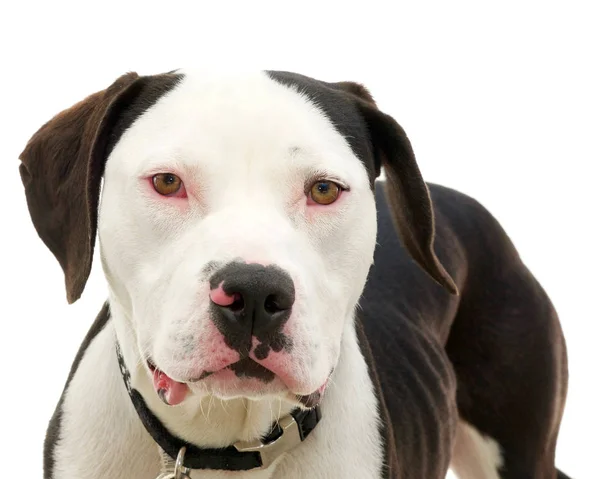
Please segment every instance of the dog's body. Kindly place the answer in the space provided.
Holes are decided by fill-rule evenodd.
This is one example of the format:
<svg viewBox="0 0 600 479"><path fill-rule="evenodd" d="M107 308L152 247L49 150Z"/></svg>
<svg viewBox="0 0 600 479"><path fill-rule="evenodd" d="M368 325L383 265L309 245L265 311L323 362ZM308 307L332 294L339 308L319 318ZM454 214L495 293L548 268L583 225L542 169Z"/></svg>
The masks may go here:
<svg viewBox="0 0 600 479"><path fill-rule="evenodd" d="M146 431L127 391L136 390L166 429L193 446L216 448L264 436L273 424L299 406L312 409L319 400L323 418L309 437L267 467L242 472L207 470L191 477L444 478L450 464L461 478L555 478L554 451L566 393L567 367L563 336L552 305L492 216L474 200L451 190L422 182L405 134L392 119L378 111L367 91L353 83L327 84L293 74L274 72L266 74L215 78L176 73L141 78L131 74L50 121L33 137L21 158L29 206L36 229L65 269L69 301L76 301L84 287L93 251L100 177L106 167L99 226L103 266L110 288L110 297L81 348L48 431L45 450L45 478L155 478L161 467L157 444ZM167 172L182 178L187 190L159 197L156 176ZM132 384L125 388L115 348L117 340ZM382 166L387 172L388 207L381 183L374 182ZM253 317L247 327L237 302ZM271 293L275 306L267 307L262 292ZM336 197L327 196L337 183Z"/></svg>

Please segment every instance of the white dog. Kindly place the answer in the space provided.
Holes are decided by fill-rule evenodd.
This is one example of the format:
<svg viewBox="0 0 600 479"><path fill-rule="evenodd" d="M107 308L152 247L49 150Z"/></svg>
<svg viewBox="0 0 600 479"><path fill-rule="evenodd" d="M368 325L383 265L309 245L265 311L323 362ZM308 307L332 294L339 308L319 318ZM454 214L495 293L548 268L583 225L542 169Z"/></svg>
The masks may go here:
<svg viewBox="0 0 600 479"><path fill-rule="evenodd" d="M38 232L64 269L69 302L79 299L89 273L97 231L109 298L80 349L47 435L45 451L45 478L153 478L164 472L172 477L229 478L443 478L451 462L464 478L555 478L554 448L566 392L566 362L560 326L547 297L520 261L504 232L479 204L457 192L423 182L404 132L393 119L379 111L365 88L353 83L328 84L290 73L212 74L177 71L145 78L131 73L55 117L35 134L21 156L21 172L32 218ZM375 178L386 168L389 207Z"/></svg>

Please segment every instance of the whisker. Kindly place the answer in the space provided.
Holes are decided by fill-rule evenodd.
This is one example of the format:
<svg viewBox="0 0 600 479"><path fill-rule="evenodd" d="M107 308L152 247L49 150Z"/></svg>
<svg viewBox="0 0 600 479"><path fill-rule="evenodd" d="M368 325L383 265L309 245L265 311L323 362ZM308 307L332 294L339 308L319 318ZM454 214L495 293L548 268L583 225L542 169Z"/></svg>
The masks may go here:
<svg viewBox="0 0 600 479"><path fill-rule="evenodd" d="M206 415L204 410L203 405L204 400L202 398L200 401L200 409L203 416L206 422L208 419L207 415Z"/></svg>
<svg viewBox="0 0 600 479"><path fill-rule="evenodd" d="M209 420L210 413L212 405L213 405L215 395L210 395L209 403L208 408L207 420Z"/></svg>

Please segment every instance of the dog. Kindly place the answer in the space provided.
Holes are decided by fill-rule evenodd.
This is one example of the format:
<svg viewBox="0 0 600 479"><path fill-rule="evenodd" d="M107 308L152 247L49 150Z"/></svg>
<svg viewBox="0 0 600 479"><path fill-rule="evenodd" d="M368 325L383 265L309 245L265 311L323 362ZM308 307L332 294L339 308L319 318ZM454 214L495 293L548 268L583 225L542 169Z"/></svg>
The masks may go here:
<svg viewBox="0 0 600 479"><path fill-rule="evenodd" d="M490 213L474 199L446 187L424 183L406 133L392 117L382 112L365 86L351 82L327 83L289 72L221 73L179 70L147 77L129 73L50 120L36 132L21 154L20 172L33 225L62 267L69 304L80 298L90 271L97 234L109 296L78 352L46 434L44 452L45 479L150 478L444 478L450 466L461 479L546 479L567 477L554 467L555 448L567 391L567 356L561 326L548 296L522 261L506 233Z"/></svg>

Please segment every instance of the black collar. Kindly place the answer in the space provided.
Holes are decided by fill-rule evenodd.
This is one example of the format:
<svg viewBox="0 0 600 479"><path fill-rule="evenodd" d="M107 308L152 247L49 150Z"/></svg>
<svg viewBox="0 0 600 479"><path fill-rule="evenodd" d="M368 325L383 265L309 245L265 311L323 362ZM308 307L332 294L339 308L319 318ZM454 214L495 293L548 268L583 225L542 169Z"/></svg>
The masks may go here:
<svg viewBox="0 0 600 479"><path fill-rule="evenodd" d="M258 468L267 467L273 458L271 454L265 454L265 449L274 444L281 438L283 443L284 430L278 422L274 423L270 433L257 442L243 444L239 443L223 448L201 448L187 442L171 433L153 413L147 405L139 391L131 387L131 375L126 366L118 342L116 348L119 366L126 387L133 404L144 427L163 451L175 460L181 448L186 447L184 466L191 469L204 469L242 471ZM299 440L304 441L316 426L321 418L320 408L317 406L309 410L294 409L290 414L291 418L296 423ZM296 434L286 428L285 434Z"/></svg>

